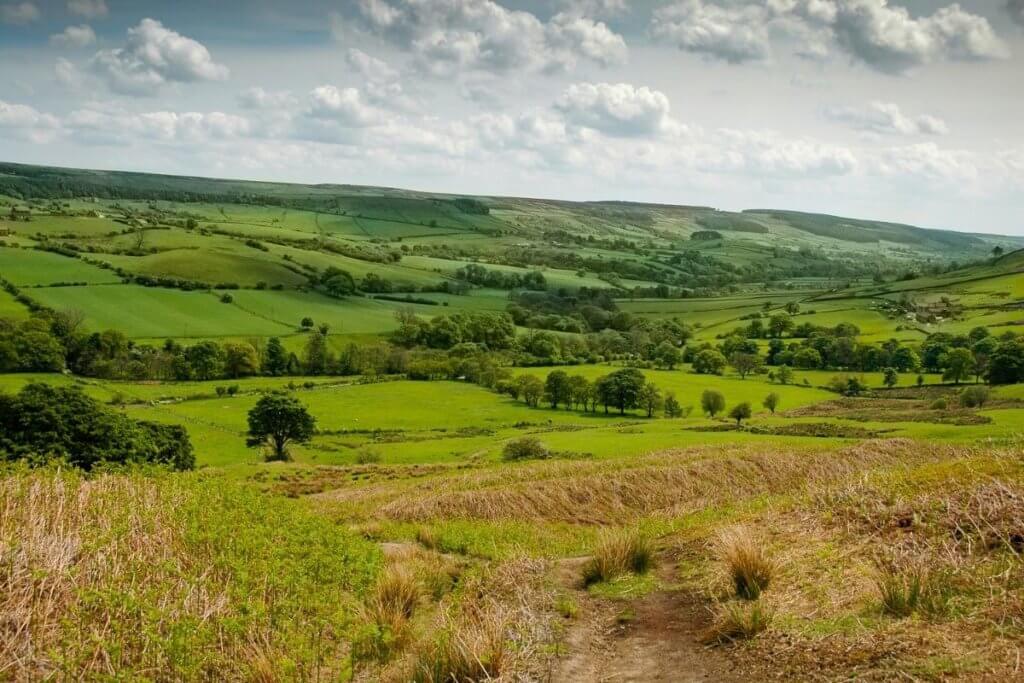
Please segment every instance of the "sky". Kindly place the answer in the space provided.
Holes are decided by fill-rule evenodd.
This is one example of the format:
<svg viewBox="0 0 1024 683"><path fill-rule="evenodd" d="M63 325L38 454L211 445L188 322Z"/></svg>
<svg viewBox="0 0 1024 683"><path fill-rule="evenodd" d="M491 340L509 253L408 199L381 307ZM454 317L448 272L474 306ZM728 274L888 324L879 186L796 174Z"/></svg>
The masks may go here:
<svg viewBox="0 0 1024 683"><path fill-rule="evenodd" d="M0 0L0 160L77 167L298 182L379 185L452 193L702 205L724 209L769 208L814 211L966 231L1024 235L1024 0L399 0L202 0Z"/></svg>

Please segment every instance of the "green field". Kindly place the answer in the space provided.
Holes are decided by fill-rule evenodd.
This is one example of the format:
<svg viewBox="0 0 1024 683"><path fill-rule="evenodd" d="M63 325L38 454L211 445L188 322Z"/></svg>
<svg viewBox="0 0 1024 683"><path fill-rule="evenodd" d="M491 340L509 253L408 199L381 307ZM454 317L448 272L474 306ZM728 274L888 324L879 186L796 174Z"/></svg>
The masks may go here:
<svg viewBox="0 0 1024 683"><path fill-rule="evenodd" d="M60 283L82 283L92 285L116 283L120 282L120 278L112 272L59 254L29 249L16 249L0 247L0 277L18 286L31 286L50 285Z"/></svg>

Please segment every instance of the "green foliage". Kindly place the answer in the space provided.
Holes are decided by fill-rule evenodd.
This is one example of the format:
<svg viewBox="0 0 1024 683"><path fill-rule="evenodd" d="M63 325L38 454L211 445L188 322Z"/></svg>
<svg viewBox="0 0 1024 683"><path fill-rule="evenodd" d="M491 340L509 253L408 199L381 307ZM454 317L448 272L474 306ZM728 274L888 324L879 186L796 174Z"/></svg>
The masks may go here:
<svg viewBox="0 0 1024 683"><path fill-rule="evenodd" d="M748 419L752 416L751 404L744 402L736 405L730 410L729 415L732 419L736 420L738 426L741 424L743 420Z"/></svg>
<svg viewBox="0 0 1024 683"><path fill-rule="evenodd" d="M179 470L192 469L195 463L191 442L183 427L136 421L106 408L76 387L59 387L32 382L14 396L0 395L0 460L28 459L33 462L45 462L54 458L88 471L102 464L162 464Z"/></svg>
<svg viewBox="0 0 1024 683"><path fill-rule="evenodd" d="M762 404L768 410L773 414L773 416L781 401L781 397L777 393L773 392L766 396Z"/></svg>
<svg viewBox="0 0 1024 683"><path fill-rule="evenodd" d="M311 439L315 432L315 420L301 403L294 397L279 393L263 396L248 414L248 445L253 446L262 446L268 443L272 446L272 451L268 456L268 460L286 460L290 459L287 447L290 442L306 443Z"/></svg>
<svg viewBox="0 0 1024 683"><path fill-rule="evenodd" d="M702 411L712 418L725 409L725 397L720 391L710 389L703 391L701 399Z"/></svg>
<svg viewBox="0 0 1024 683"><path fill-rule="evenodd" d="M981 408L989 401L991 393L988 387L982 386L972 386L962 390L959 396L959 401L964 407L973 408Z"/></svg>
<svg viewBox="0 0 1024 683"><path fill-rule="evenodd" d="M721 352L714 349L705 349L697 354L694 358L692 365L695 372L699 374L721 374L727 363L726 357Z"/></svg>
<svg viewBox="0 0 1024 683"><path fill-rule="evenodd" d="M502 456L505 461L516 461L538 459L545 459L551 456L550 450L536 437L528 436L512 440L505 444L502 451Z"/></svg>

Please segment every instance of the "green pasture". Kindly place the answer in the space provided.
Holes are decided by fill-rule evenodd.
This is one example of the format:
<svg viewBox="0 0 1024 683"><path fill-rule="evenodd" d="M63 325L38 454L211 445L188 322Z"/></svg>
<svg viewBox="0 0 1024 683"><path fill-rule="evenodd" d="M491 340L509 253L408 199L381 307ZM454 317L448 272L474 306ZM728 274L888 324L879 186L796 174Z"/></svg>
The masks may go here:
<svg viewBox="0 0 1024 683"><path fill-rule="evenodd" d="M29 310L15 299L16 298L5 290L0 289L0 318L5 318L19 320L29 317Z"/></svg>
<svg viewBox="0 0 1024 683"><path fill-rule="evenodd" d="M289 333L294 330L286 325L251 314L234 305L221 303L217 293L195 292L127 285L112 285L99 287L73 287L32 289L32 296L42 304L58 310L75 309L84 313L86 326L92 330L116 329L133 338L182 338L238 336L270 336Z"/></svg>
<svg viewBox="0 0 1024 683"><path fill-rule="evenodd" d="M242 286L254 286L261 282L271 285L297 286L308 282L306 277L266 257L263 252L241 246L234 251L199 249L176 250L143 256L106 255L103 259L132 273L161 277L175 278L215 285L221 283L233 283Z"/></svg>
<svg viewBox="0 0 1024 683"><path fill-rule="evenodd" d="M77 283L98 284L117 283L121 280L115 273L89 264L75 258L64 256L60 254L32 249L23 249L0 247L0 277L18 286L26 286L49 285L57 283Z"/></svg>

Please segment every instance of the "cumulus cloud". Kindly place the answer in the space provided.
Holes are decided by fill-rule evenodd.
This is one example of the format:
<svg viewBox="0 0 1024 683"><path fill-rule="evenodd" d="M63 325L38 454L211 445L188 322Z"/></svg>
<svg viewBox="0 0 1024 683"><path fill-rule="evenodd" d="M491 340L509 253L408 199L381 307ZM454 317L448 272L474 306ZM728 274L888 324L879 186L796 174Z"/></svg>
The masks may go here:
<svg viewBox="0 0 1024 683"><path fill-rule="evenodd" d="M380 120L378 113L364 101L361 92L355 88L341 88L331 85L324 85L316 88L310 93L308 115L315 119L326 120L337 123L345 127L363 127L371 125Z"/></svg>
<svg viewBox="0 0 1024 683"><path fill-rule="evenodd" d="M201 143L211 141L235 140L247 137L253 132L253 127L246 118L221 112L177 112L164 110L139 113L130 112L117 109L106 110L93 107L75 110L66 117L63 124L69 135L88 144L123 144L136 141L147 141L159 143Z"/></svg>
<svg viewBox="0 0 1024 683"><path fill-rule="evenodd" d="M940 9L930 16L913 18L904 7L888 5L887 0L838 0L836 18L832 26L838 43L854 58L884 72L900 73L912 68L942 60L976 61L1006 58L1009 50L985 18L968 12L955 3Z"/></svg>
<svg viewBox="0 0 1024 683"><path fill-rule="evenodd" d="M128 30L126 44L122 48L98 51L91 61L91 68L105 80L112 91L129 95L154 95L165 83L227 80L229 73L228 67L215 62L207 48L200 43L163 26L161 22L148 18Z"/></svg>
<svg viewBox="0 0 1024 683"><path fill-rule="evenodd" d="M936 10L932 15L914 17L902 6L890 5L888 0L681 0L655 11L652 21L652 33L679 46L683 50L732 63L758 61L770 58L774 39L786 35L795 53L805 57L824 58L835 48L844 52L852 59L882 72L898 74L928 64L943 61L979 61L1006 58L1010 52L986 18L969 12L954 3Z"/></svg>
<svg viewBox="0 0 1024 683"><path fill-rule="evenodd" d="M349 7L350 16L369 30L414 53L419 68L440 75L469 70L511 71L516 69L551 70L572 68L581 57L604 65L624 62L627 54L625 41L602 22L591 20L577 13L560 13L545 23L529 12L509 9L491 0L358 0ZM342 28L337 18L332 27L336 35Z"/></svg>
<svg viewBox="0 0 1024 683"><path fill-rule="evenodd" d="M627 83L612 84L606 83L578 83L570 86L556 104L556 108L563 113L569 123L594 129L612 136L635 136L654 135L667 129L671 125L669 100L662 92L644 87L637 88Z"/></svg>
<svg viewBox="0 0 1024 683"><path fill-rule="evenodd" d="M296 98L288 91L268 91L260 87L251 87L240 93L237 97L237 101L242 108L254 110L285 109L293 106L297 103Z"/></svg>
<svg viewBox="0 0 1024 683"><path fill-rule="evenodd" d="M71 14L84 17L88 19L95 19L105 17L109 11L107 6L105 0L69 0L67 4L68 10Z"/></svg>
<svg viewBox="0 0 1024 683"><path fill-rule="evenodd" d="M58 34L51 35L50 42L55 45L68 48L83 48L92 45L96 42L96 35L93 29L89 25L83 24L81 25L74 25L66 27L64 31Z"/></svg>
<svg viewBox="0 0 1024 683"><path fill-rule="evenodd" d="M39 9L33 2L26 1L18 3L11 3L0 5L0 19L5 23L17 25L22 25L34 22L41 18L41 13Z"/></svg>
<svg viewBox="0 0 1024 683"><path fill-rule="evenodd" d="M656 36L667 39L677 45L680 49L714 59L720 59L730 63L739 63L763 60L771 54L771 47L767 24L768 13L764 7L752 4L732 6L723 6L698 0L684 0L671 5L660 8L655 12L653 20L653 31Z"/></svg>
<svg viewBox="0 0 1024 683"><path fill-rule="evenodd" d="M353 71L361 75L364 79L372 81L386 81L398 78L398 72L381 59L372 56L356 48L351 48L346 53L346 62Z"/></svg>
<svg viewBox="0 0 1024 683"><path fill-rule="evenodd" d="M948 133L948 127L943 120L927 114L916 116L905 115L897 104L875 101L863 107L840 106L827 108L825 112L826 117L833 121L844 124L856 130L887 135L944 135Z"/></svg>
<svg viewBox="0 0 1024 683"><path fill-rule="evenodd" d="M37 142L47 142L53 139L60 127L60 123L57 118L49 114L43 113L30 106L10 103L0 100L0 130L13 138Z"/></svg>

